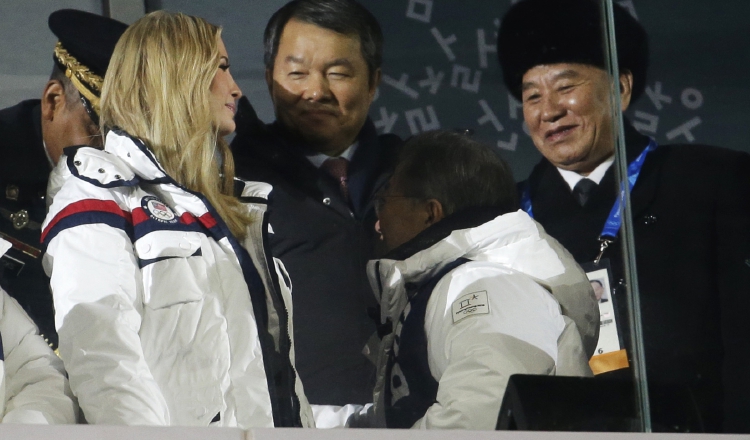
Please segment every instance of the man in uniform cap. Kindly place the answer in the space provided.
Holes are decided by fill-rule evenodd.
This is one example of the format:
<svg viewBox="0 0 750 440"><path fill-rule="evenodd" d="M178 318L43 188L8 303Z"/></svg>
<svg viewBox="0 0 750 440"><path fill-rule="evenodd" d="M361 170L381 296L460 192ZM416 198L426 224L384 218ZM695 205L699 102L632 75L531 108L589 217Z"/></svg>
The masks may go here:
<svg viewBox="0 0 750 440"><path fill-rule="evenodd" d="M40 226L46 214L45 194L51 169L61 156L63 148L73 145L101 145L98 123L98 108L102 82L115 44L128 25L99 15L75 10L59 10L49 16L49 27L59 40L53 51L54 66L50 79L44 87L41 100L28 100L0 111L0 237L12 243L13 247L1 261L0 284L10 295L16 298L40 329L52 346L57 346L52 299L49 289L49 280L41 267Z"/></svg>
<svg viewBox="0 0 750 440"><path fill-rule="evenodd" d="M750 375L746 374L750 359L750 321L745 317L750 308L750 155L702 145L661 145L637 132L627 120L624 127L629 176L636 180L631 197L648 381L652 389L651 404L655 430L672 429L658 423L680 398L660 391L678 386L688 390L700 415L700 427L710 432L750 432ZM521 186L524 208L582 264L594 261L601 252L600 234L614 239L602 257L610 259L620 317L625 318L624 277L618 227L603 235L603 229L615 202L617 186L612 165L616 132L609 99L611 87L619 87L622 111L645 90L648 61L647 33L627 11L615 5L614 14L620 76L614 79L606 70L601 11L597 2L584 0L523 0L513 5L503 20L498 37L498 54L506 86L521 103L532 140L544 157Z"/></svg>

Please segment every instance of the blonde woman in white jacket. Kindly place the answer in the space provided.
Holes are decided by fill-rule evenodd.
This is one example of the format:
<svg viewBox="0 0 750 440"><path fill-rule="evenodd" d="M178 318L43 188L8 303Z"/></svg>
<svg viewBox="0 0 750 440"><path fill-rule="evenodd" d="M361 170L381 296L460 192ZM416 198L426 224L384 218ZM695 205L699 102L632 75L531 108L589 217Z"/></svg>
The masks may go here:
<svg viewBox="0 0 750 440"><path fill-rule="evenodd" d="M196 17L159 11L144 16L128 28L116 46L102 90L101 126L105 134L104 151L83 147L68 149L55 172L55 182L62 182L43 226L43 241L48 245L44 263L51 275L61 356L88 423L100 424L218 426L244 427L311 426L312 416L294 367L289 282L281 265L264 250L265 200L271 187L234 181L233 158L223 137L234 131L234 105L241 93L229 71L229 59L218 28Z"/></svg>

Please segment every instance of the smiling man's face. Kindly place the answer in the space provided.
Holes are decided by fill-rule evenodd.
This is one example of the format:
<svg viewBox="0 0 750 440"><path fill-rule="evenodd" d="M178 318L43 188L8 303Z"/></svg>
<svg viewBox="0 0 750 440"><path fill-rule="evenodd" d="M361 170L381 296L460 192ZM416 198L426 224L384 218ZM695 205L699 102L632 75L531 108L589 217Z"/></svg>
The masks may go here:
<svg viewBox="0 0 750 440"><path fill-rule="evenodd" d="M379 79L379 69L371 76L366 62L362 54L359 37L345 35L311 24L292 19L285 26L281 36L273 69L266 72L266 77L278 120L290 131L300 137L317 151L333 156L338 155L353 143L365 122Z"/></svg>
<svg viewBox="0 0 750 440"><path fill-rule="evenodd" d="M614 153L614 140L612 118L609 101L610 79L604 70L590 65L569 63L539 65L530 69L524 74L522 82L522 94L524 117L534 143L543 156L557 167L586 175ZM628 72L622 75L620 80L622 111L629 105L632 77Z"/></svg>

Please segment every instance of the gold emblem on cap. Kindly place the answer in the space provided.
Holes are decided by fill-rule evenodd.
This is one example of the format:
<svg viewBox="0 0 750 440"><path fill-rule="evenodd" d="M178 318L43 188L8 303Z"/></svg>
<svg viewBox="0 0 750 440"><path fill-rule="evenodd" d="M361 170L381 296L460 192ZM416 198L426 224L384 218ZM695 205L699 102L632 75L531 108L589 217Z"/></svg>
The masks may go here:
<svg viewBox="0 0 750 440"><path fill-rule="evenodd" d="M65 68L65 74L71 81L76 88L91 104L98 115L99 111L99 103L100 99L98 95L101 91L103 82L103 78L90 71L87 67L83 65L64 48L59 40L55 46L54 53L55 57Z"/></svg>

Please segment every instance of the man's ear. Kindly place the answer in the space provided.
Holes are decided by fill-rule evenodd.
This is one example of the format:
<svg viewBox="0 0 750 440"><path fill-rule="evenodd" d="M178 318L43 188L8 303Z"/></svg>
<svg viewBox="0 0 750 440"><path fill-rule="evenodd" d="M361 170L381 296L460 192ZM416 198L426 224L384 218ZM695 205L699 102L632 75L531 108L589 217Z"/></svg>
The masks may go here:
<svg viewBox="0 0 750 440"><path fill-rule="evenodd" d="M42 119L50 121L56 116L65 105L66 101L65 91L62 83L58 80L49 80L44 88L41 100L41 107Z"/></svg>
<svg viewBox="0 0 750 440"><path fill-rule="evenodd" d="M624 70L620 72L619 84L621 99L621 111L625 111L629 106L631 99L632 95L633 79L633 75L631 71L627 70Z"/></svg>
<svg viewBox="0 0 750 440"><path fill-rule="evenodd" d="M382 76L382 72L379 67L372 75L370 79L369 90L369 94L371 102L372 101L379 86L381 81Z"/></svg>
<svg viewBox="0 0 750 440"><path fill-rule="evenodd" d="M430 226L440 221L445 217L443 208L441 203L436 199L430 199L426 201L424 206L426 210L426 225Z"/></svg>

